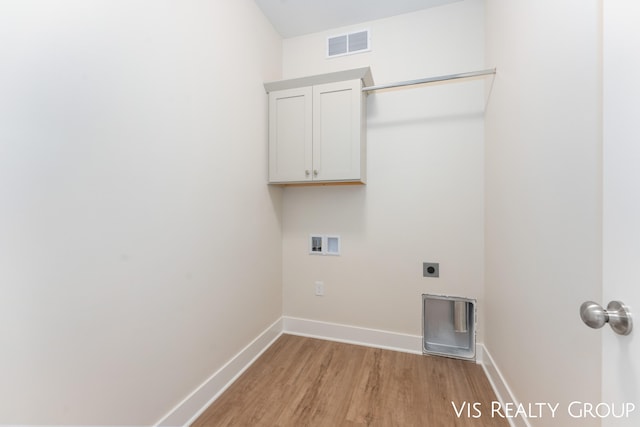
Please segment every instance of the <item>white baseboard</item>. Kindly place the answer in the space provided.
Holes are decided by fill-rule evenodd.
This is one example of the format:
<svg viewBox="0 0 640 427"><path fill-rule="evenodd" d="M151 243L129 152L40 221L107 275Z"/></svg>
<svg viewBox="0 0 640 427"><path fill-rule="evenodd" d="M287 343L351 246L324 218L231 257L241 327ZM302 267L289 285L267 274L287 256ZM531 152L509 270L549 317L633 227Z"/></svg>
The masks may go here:
<svg viewBox="0 0 640 427"><path fill-rule="evenodd" d="M188 396L156 424L157 427L167 427L188 426L196 420L206 409L217 398L283 333L282 317L263 332L228 362Z"/></svg>
<svg viewBox="0 0 640 427"><path fill-rule="evenodd" d="M422 336L412 335L306 319L284 316L271 325L227 363L182 401L154 426L159 427L189 426L279 337L284 333L391 350L417 354L422 354ZM483 344L477 344L476 362L482 366L499 401L503 404L507 403L518 404L490 354ZM527 420L521 418L509 419L511 427L531 427Z"/></svg>
<svg viewBox="0 0 640 427"><path fill-rule="evenodd" d="M482 357L480 362L491 385L498 399L504 408L504 404L519 405L506 381L491 355L484 345L479 345L481 348ZM508 418L511 427L531 427L531 426L527 419L520 417L515 418Z"/></svg>
<svg viewBox="0 0 640 427"><path fill-rule="evenodd" d="M417 354L422 354L422 336L418 336L352 326L284 316L283 319L283 332L289 334L303 336L372 347L392 350Z"/></svg>

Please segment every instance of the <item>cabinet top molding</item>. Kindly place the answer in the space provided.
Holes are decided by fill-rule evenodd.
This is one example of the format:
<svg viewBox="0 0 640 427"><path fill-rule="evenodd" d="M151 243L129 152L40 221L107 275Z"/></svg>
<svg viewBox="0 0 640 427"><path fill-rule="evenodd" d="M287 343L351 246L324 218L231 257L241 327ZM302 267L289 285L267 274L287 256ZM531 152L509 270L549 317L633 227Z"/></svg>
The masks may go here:
<svg viewBox="0 0 640 427"><path fill-rule="evenodd" d="M311 76L264 83L264 86L267 93L275 91L304 87L350 80L361 79L364 86L373 86L374 84L370 67L359 68Z"/></svg>

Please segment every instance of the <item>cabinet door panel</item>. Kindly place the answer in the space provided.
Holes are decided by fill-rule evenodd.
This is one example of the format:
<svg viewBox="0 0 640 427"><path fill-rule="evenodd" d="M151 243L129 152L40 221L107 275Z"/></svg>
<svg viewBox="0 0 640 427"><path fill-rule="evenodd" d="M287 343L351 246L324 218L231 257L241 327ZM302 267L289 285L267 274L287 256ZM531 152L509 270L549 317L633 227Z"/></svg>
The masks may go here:
<svg viewBox="0 0 640 427"><path fill-rule="evenodd" d="M314 87L313 92L313 167L315 180L358 180L360 176L361 132L360 123L361 119L362 97L360 80L319 85Z"/></svg>
<svg viewBox="0 0 640 427"><path fill-rule="evenodd" d="M269 182L310 181L312 178L312 88L307 87L273 92L269 93Z"/></svg>

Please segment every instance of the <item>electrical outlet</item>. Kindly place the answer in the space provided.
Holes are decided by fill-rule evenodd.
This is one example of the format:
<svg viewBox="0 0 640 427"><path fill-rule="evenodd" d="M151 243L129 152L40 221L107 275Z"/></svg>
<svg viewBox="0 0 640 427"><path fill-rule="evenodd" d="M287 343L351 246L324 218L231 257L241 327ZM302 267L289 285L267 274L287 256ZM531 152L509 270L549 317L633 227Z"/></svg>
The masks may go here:
<svg viewBox="0 0 640 427"><path fill-rule="evenodd" d="M315 285L315 295L318 296L323 296L324 294L324 283L321 281L316 281L314 285Z"/></svg>
<svg viewBox="0 0 640 427"><path fill-rule="evenodd" d="M439 263L432 263L424 262L423 265L423 277L435 277L435 278L439 277Z"/></svg>

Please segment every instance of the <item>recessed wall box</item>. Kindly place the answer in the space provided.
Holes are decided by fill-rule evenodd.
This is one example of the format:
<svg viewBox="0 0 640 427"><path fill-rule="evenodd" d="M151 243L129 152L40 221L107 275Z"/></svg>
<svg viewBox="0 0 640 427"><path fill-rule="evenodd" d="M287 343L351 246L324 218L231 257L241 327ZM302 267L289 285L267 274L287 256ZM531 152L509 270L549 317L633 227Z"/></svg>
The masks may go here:
<svg viewBox="0 0 640 427"><path fill-rule="evenodd" d="M326 254L329 255L340 255L340 236L326 236Z"/></svg>
<svg viewBox="0 0 640 427"><path fill-rule="evenodd" d="M331 235L311 234L309 238L309 253L319 255L328 255L339 256L341 251L340 236L336 235Z"/></svg>
<svg viewBox="0 0 640 427"><path fill-rule="evenodd" d="M324 236L317 234L311 234L309 240L309 253L312 254L323 254L324 246Z"/></svg>
<svg viewBox="0 0 640 427"><path fill-rule="evenodd" d="M476 350L476 299L423 294L423 353L468 360L475 360Z"/></svg>

